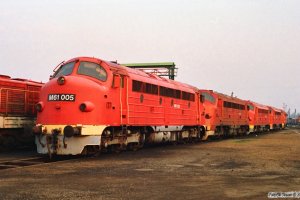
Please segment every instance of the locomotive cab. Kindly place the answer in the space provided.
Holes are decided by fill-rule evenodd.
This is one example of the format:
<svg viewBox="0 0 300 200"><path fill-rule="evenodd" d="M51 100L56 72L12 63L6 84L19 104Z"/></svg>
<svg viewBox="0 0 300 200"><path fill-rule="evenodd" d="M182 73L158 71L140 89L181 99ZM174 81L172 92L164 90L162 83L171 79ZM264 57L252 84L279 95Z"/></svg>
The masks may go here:
<svg viewBox="0 0 300 200"><path fill-rule="evenodd" d="M253 104L254 103L248 102L247 108L248 112L249 126L249 133L251 133L255 132L255 108Z"/></svg>
<svg viewBox="0 0 300 200"><path fill-rule="evenodd" d="M71 76L69 75L78 76L86 76L86 78L91 78L102 82L106 82L108 75L107 70L104 66L100 60L99 63L97 63L89 61L72 60L62 65L58 68L58 69L54 71L54 73L51 77L51 79L56 78L58 78L62 76Z"/></svg>
<svg viewBox="0 0 300 200"><path fill-rule="evenodd" d="M217 107L217 101L216 97L211 90L202 90L201 93L201 98L200 100L203 105L203 110L201 114L201 123L206 125L206 134L205 139L210 136L213 135L214 135L216 124L215 119L216 121Z"/></svg>

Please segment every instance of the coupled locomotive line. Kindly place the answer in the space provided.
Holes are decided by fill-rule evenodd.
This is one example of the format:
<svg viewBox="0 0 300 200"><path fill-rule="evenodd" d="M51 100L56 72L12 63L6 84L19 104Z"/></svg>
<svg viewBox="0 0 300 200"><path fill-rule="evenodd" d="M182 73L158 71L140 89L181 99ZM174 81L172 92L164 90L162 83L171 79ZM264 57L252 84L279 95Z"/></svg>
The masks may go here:
<svg viewBox="0 0 300 200"><path fill-rule="evenodd" d="M151 73L147 73L140 70L132 69L119 64L92 57L76 57L58 66L50 79L41 90L41 97L36 105L37 119L33 132L36 136L37 152L46 155L87 155L108 150L120 151L128 149L139 149L146 145L157 144L169 142L174 143L182 143L193 141L206 140L213 137L245 135L283 129L286 125L286 113L281 109L247 100L224 94L211 90L203 89L183 83L163 78Z"/></svg>

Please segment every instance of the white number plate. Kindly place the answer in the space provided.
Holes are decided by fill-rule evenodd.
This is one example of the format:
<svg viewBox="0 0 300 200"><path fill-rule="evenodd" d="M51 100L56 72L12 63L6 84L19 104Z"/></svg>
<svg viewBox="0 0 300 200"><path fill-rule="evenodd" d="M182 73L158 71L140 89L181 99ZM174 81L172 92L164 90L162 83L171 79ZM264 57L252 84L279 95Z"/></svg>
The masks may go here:
<svg viewBox="0 0 300 200"><path fill-rule="evenodd" d="M75 94L49 94L48 97L48 101L75 101Z"/></svg>

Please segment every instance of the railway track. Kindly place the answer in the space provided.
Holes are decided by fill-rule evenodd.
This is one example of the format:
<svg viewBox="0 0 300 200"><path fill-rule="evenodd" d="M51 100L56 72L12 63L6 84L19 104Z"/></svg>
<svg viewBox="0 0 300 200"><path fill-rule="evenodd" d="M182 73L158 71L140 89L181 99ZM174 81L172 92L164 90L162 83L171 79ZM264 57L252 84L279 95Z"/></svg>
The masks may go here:
<svg viewBox="0 0 300 200"><path fill-rule="evenodd" d="M81 156L56 156L50 159L48 156L41 156L38 154L31 152L19 152L17 153L0 154L0 171L3 170L17 168L21 168L36 165L48 164L52 163L63 162L65 161L78 159L89 158L93 157L93 155L87 157ZM264 135L267 133L262 133L258 134L252 134L245 136L239 136L227 138L230 139L234 139L241 140L245 139L254 138L258 136ZM300 129L292 129L288 128L284 130L281 132L289 131L295 133L300 134ZM211 142L222 141L224 140L219 140L219 138L210 139L212 140L208 140L205 142ZM150 148L154 146L152 145L151 146L147 146L144 148Z"/></svg>
<svg viewBox="0 0 300 200"><path fill-rule="evenodd" d="M0 163L0 170L3 170L15 168L21 168L35 165L39 165L53 163L61 162L69 160L79 159L78 157L66 156L50 159L47 157L35 156L37 157L31 157L15 159L1 160Z"/></svg>

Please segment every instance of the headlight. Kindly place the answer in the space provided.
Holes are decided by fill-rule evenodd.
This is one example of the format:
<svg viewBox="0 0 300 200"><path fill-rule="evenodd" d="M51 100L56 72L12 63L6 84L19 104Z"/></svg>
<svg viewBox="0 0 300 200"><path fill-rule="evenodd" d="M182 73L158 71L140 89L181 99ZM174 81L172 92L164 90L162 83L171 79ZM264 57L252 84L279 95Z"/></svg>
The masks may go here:
<svg viewBox="0 0 300 200"><path fill-rule="evenodd" d="M42 112L44 108L44 106L43 102L40 102L35 105L35 109L39 112Z"/></svg>
<svg viewBox="0 0 300 200"><path fill-rule="evenodd" d="M57 83L60 85L64 85L66 81L66 78L63 76L62 76L57 79Z"/></svg>
<svg viewBox="0 0 300 200"><path fill-rule="evenodd" d="M79 107L80 111L85 112L89 112L93 110L95 106L94 105L92 102L87 101L82 103L81 103Z"/></svg>

